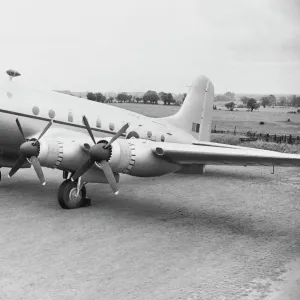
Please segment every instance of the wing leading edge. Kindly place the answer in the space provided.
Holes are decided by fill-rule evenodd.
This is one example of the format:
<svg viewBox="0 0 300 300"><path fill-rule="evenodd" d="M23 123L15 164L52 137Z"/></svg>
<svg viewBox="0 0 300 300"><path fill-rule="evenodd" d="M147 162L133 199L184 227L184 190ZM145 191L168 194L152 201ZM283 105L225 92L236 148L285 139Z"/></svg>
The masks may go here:
<svg viewBox="0 0 300 300"><path fill-rule="evenodd" d="M208 143L205 145L195 145L171 143L155 143L152 148L153 153L163 159L179 164L212 164L249 165L260 165L267 166L271 165L288 166L294 166L292 167L300 166L300 155L294 154L286 154L273 151L256 149L236 146L228 147L228 145L222 144L215 145Z"/></svg>

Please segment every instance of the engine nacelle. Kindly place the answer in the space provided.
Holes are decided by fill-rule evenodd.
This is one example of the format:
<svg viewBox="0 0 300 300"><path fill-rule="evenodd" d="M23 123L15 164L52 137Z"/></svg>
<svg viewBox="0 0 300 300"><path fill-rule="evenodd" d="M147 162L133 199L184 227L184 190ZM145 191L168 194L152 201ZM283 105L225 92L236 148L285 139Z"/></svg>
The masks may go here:
<svg viewBox="0 0 300 300"><path fill-rule="evenodd" d="M151 145L152 141L145 140L139 139L117 139L112 145L112 153L109 162L111 166L113 171L117 173L123 173L128 174L134 176L145 177L149 177L160 176L166 174L173 173L181 168L179 165L166 161L154 155L151 149Z"/></svg>
<svg viewBox="0 0 300 300"><path fill-rule="evenodd" d="M40 160L41 165L50 168L55 168L71 172L75 172L81 165L89 159L89 155L83 146L86 139L80 140L78 138L76 139L60 141L54 138L49 139L45 139L41 140L40 145L39 162ZM82 180L86 182L103 183L108 183L108 182L101 168L96 166L92 168L82 176ZM114 174L117 182L119 181L119 174Z"/></svg>

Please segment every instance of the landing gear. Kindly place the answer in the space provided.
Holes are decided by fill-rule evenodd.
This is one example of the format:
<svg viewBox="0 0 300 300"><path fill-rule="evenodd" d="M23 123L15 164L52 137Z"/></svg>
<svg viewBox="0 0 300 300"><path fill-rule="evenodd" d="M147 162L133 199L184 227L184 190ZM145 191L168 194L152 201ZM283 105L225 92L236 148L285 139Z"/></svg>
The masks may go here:
<svg viewBox="0 0 300 300"><path fill-rule="evenodd" d="M88 198L86 198L86 190L85 186L81 186L79 193L77 193L77 189L78 183L79 182L75 181L74 182L69 179L66 179L60 186L58 192L58 201L61 207L65 209L72 209L89 206L91 205L91 200Z"/></svg>

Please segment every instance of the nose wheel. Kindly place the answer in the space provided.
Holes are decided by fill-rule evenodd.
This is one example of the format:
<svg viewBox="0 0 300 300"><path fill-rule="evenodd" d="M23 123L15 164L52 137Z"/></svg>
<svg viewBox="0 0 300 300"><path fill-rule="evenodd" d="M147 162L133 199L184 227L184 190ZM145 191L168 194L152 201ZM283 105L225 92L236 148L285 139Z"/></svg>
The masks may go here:
<svg viewBox="0 0 300 300"><path fill-rule="evenodd" d="M91 199L86 198L86 190L85 186L81 186L79 192L78 191L78 182L76 181L71 181L70 179L66 179L60 186L58 192L58 201L61 207L65 209L73 209L91 205L90 200Z"/></svg>

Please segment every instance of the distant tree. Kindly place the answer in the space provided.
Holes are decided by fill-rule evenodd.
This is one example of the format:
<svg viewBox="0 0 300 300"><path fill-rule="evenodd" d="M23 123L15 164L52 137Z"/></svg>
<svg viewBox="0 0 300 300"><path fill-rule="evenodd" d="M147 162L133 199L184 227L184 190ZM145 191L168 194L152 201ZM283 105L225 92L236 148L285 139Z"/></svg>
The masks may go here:
<svg viewBox="0 0 300 300"><path fill-rule="evenodd" d="M154 91L149 90L144 94L143 99L144 103L150 102L152 104L158 104L159 97L157 93Z"/></svg>
<svg viewBox="0 0 300 300"><path fill-rule="evenodd" d="M291 106L298 107L300 106L300 99L299 95L298 97L295 95L294 94L291 98L290 103Z"/></svg>
<svg viewBox="0 0 300 300"><path fill-rule="evenodd" d="M255 110L259 109L260 106L259 103L257 103L256 99L252 98L250 98L247 103L247 107L251 110L251 113L254 109Z"/></svg>
<svg viewBox="0 0 300 300"><path fill-rule="evenodd" d="M235 100L235 93L228 91L223 95L225 96L232 100Z"/></svg>
<svg viewBox="0 0 300 300"><path fill-rule="evenodd" d="M233 111L234 107L235 107L235 103L233 102L228 102L230 103L226 103L225 106L228 110Z"/></svg>
<svg viewBox="0 0 300 300"><path fill-rule="evenodd" d="M270 101L271 105L274 105L272 106L276 105L276 97L272 94L271 93L268 97Z"/></svg>
<svg viewBox="0 0 300 300"><path fill-rule="evenodd" d="M249 98L247 97L243 97L242 96L241 101L244 105L247 105Z"/></svg>
<svg viewBox="0 0 300 300"><path fill-rule="evenodd" d="M116 98L118 101L119 102L123 103L124 102L129 102L132 98L132 96L127 94L128 93L123 92L121 93L119 93Z"/></svg>
<svg viewBox="0 0 300 300"><path fill-rule="evenodd" d="M290 106L295 106L296 100L296 95L292 95L288 97L288 102Z"/></svg>
<svg viewBox="0 0 300 300"><path fill-rule="evenodd" d="M159 94L160 100L164 102L164 105L166 105L168 101L168 94L164 92L160 92Z"/></svg>
<svg viewBox="0 0 300 300"><path fill-rule="evenodd" d="M170 104L175 102L172 94L170 93L168 93L168 97L167 104L170 105Z"/></svg>
<svg viewBox="0 0 300 300"><path fill-rule="evenodd" d="M279 106L283 106L287 104L287 100L286 96L280 96L277 103Z"/></svg>
<svg viewBox="0 0 300 300"><path fill-rule="evenodd" d="M114 99L114 97L110 96L107 100L108 103L112 103Z"/></svg>
<svg viewBox="0 0 300 300"><path fill-rule="evenodd" d="M266 106L270 106L271 102L270 98L268 97L262 97L260 100L261 105L265 108Z"/></svg>
<svg viewBox="0 0 300 300"><path fill-rule="evenodd" d="M182 101L183 103L187 95L187 93L184 93L183 96Z"/></svg>
<svg viewBox="0 0 300 300"><path fill-rule="evenodd" d="M94 94L96 98L96 100L95 101L104 103L105 99L106 101L106 95L105 97L102 93L98 92L99 93Z"/></svg>
<svg viewBox="0 0 300 300"><path fill-rule="evenodd" d="M138 103L142 101L144 99L141 97L135 97L135 101Z"/></svg>
<svg viewBox="0 0 300 300"><path fill-rule="evenodd" d="M90 91L87 95L87 99L92 101L96 101L97 98L95 94L91 92Z"/></svg>

